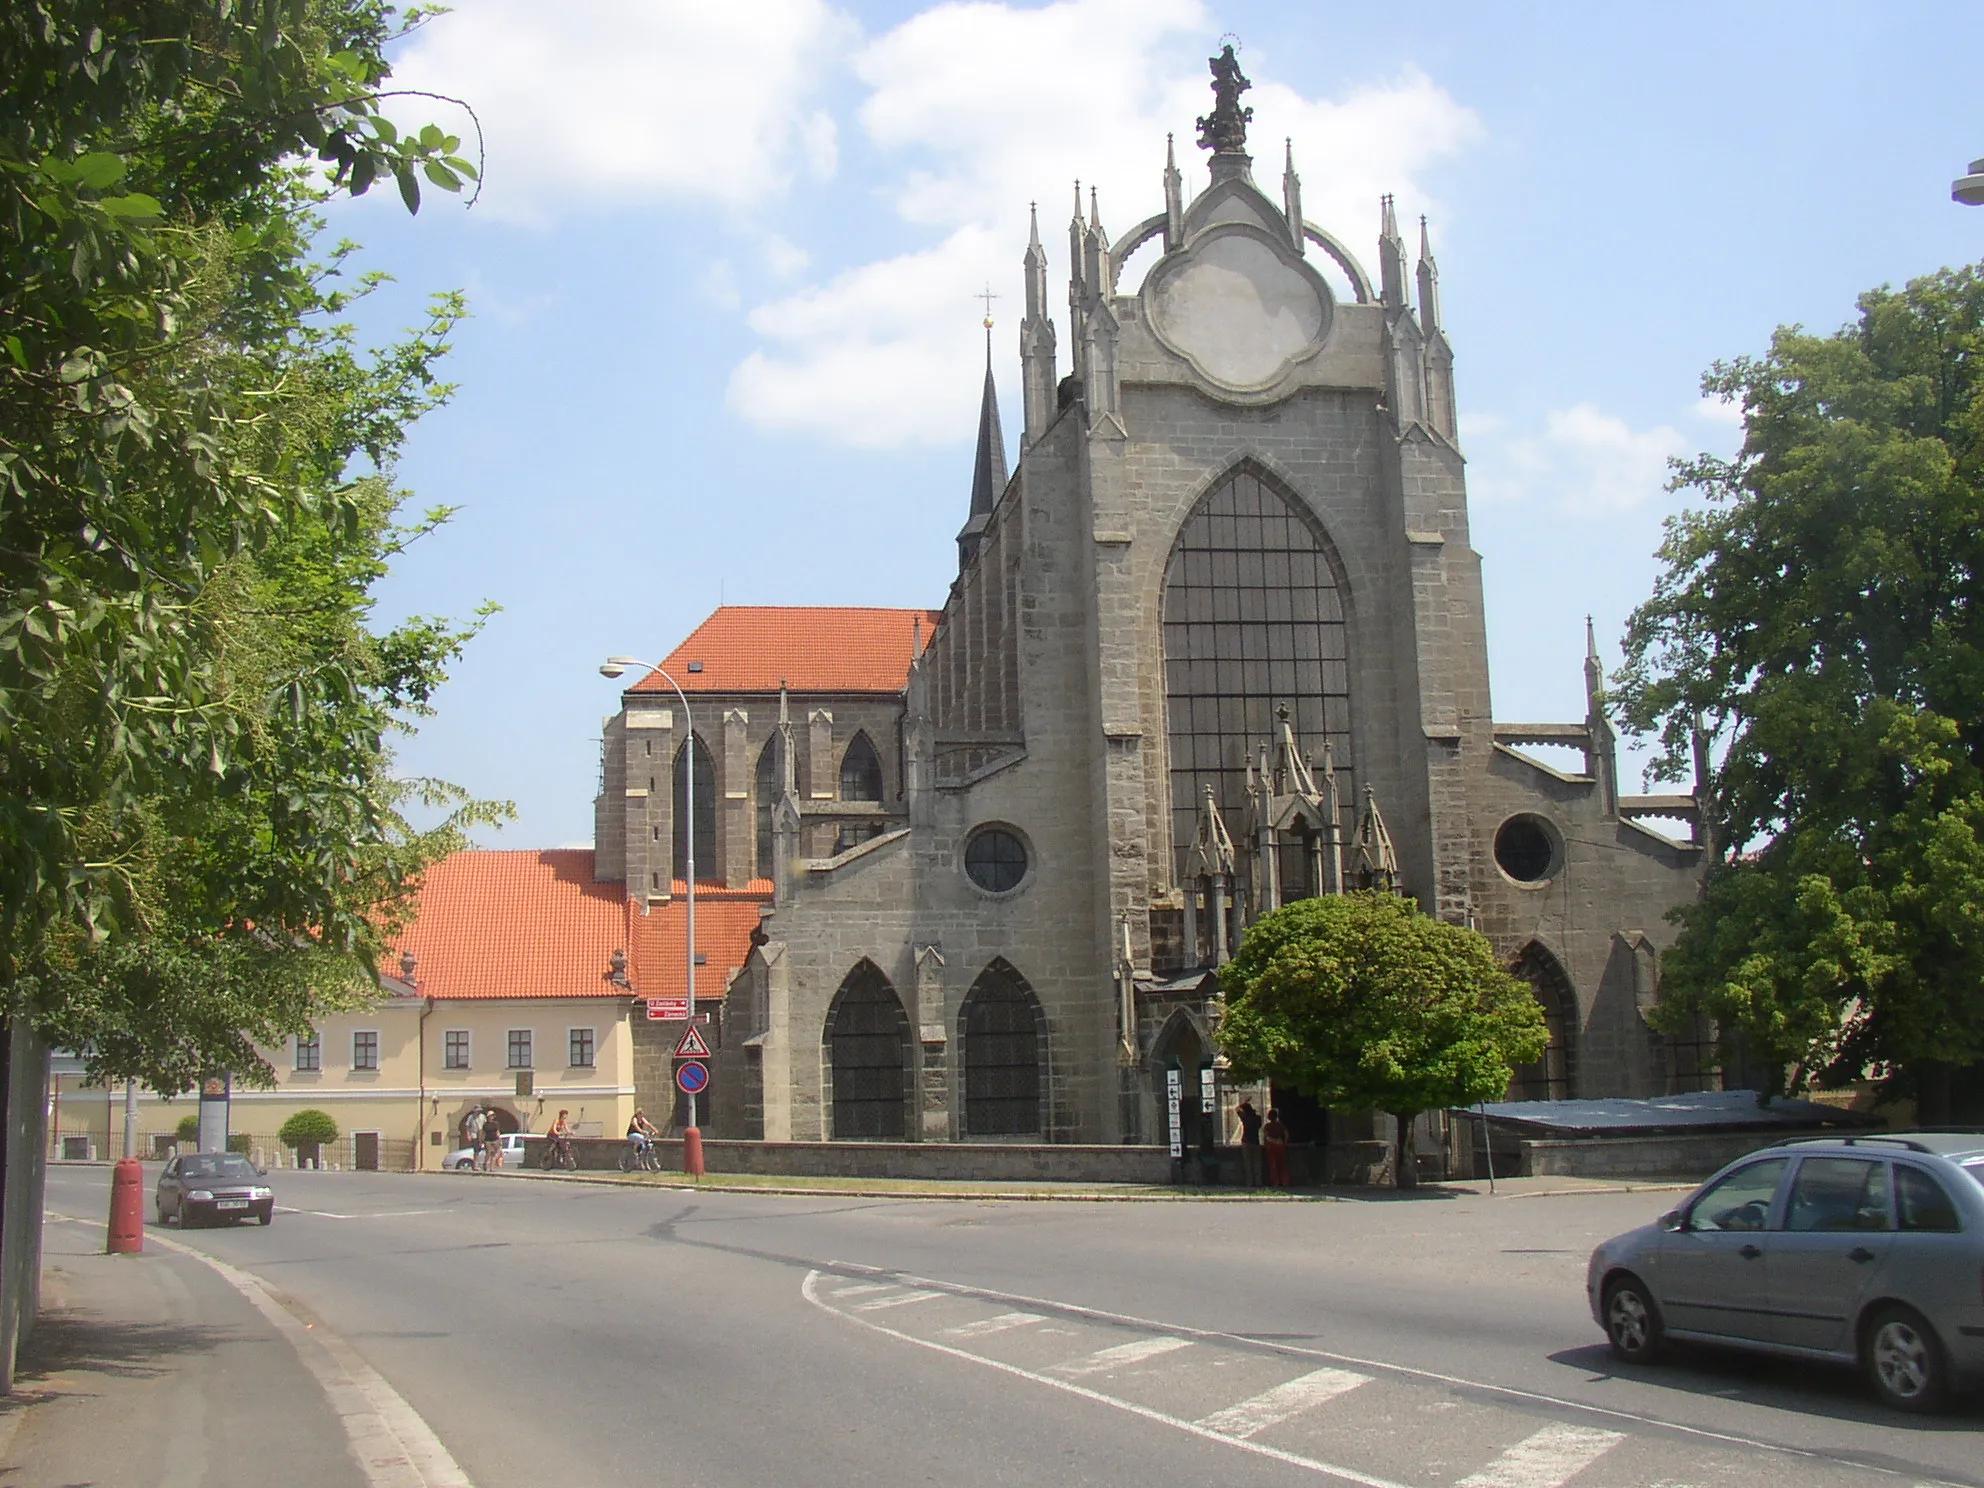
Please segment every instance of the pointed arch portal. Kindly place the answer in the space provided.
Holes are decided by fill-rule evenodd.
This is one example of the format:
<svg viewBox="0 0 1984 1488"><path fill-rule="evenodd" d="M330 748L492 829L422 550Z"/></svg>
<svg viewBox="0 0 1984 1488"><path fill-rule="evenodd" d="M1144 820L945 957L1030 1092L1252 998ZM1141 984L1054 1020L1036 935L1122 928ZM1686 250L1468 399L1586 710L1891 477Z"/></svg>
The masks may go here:
<svg viewBox="0 0 1984 1488"><path fill-rule="evenodd" d="M906 1110L910 1068L910 1028L901 1003L888 979L872 961L863 960L845 977L829 1009L824 1032L831 1090L831 1139L901 1141L907 1134Z"/></svg>
<svg viewBox="0 0 1984 1488"><path fill-rule="evenodd" d="M1328 743L1341 783L1347 818L1357 799L1352 765L1346 603L1319 535L1288 500L1258 475L1242 468L1207 492L1184 523L1168 563L1163 600L1163 635L1175 882L1182 882L1205 786L1211 785L1221 811L1237 822L1246 811L1245 770L1250 753L1275 737L1277 706L1287 705L1300 749L1319 758ZM1345 818L1340 828L1346 842L1355 823Z"/></svg>
<svg viewBox="0 0 1984 1488"><path fill-rule="evenodd" d="M1573 1041L1577 1026L1577 1001L1569 980L1557 958L1544 946L1532 941L1518 957L1511 973L1528 984L1544 1013L1549 1044L1540 1060L1515 1067L1507 1098L1516 1101L1571 1099L1575 1094L1575 1062Z"/></svg>

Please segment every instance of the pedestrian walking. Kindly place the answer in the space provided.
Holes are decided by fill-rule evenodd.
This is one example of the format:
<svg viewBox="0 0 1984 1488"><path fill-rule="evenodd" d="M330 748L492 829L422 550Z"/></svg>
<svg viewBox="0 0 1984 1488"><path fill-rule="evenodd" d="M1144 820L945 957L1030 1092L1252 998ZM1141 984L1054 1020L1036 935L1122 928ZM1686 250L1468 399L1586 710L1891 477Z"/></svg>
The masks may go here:
<svg viewBox="0 0 1984 1488"><path fill-rule="evenodd" d="M483 1109L479 1105L471 1107L461 1120L459 1131L462 1146L470 1151L472 1165L479 1166L482 1146L481 1135Z"/></svg>
<svg viewBox="0 0 1984 1488"><path fill-rule="evenodd" d="M1287 1159L1288 1131L1277 1108L1270 1108L1261 1131L1266 1181L1269 1186L1283 1188L1289 1186Z"/></svg>
<svg viewBox="0 0 1984 1488"><path fill-rule="evenodd" d="M1250 1099L1241 1099L1235 1113L1239 1124L1243 1182L1248 1188L1262 1187L1264 1175L1262 1137L1263 1118Z"/></svg>
<svg viewBox="0 0 1984 1488"><path fill-rule="evenodd" d="M502 1130L496 1111L492 1108L486 1113L482 1128L483 1150L482 1148L483 1171L499 1170L503 1166Z"/></svg>

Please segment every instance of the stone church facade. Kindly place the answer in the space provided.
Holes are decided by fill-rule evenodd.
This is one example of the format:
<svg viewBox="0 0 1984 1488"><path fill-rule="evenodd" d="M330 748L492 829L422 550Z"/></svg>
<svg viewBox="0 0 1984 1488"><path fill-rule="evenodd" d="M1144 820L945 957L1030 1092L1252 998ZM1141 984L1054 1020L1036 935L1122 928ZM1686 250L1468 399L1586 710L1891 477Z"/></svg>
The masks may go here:
<svg viewBox="0 0 1984 1488"><path fill-rule="evenodd" d="M1491 713L1480 561L1471 548L1453 374L1423 223L1415 265L1385 201L1375 280L1337 239L1303 217L1292 159L1277 202L1254 183L1231 56L1216 60L1210 180L1191 200L1168 158L1160 211L1112 239L1092 195L1069 224L1070 291L1062 341L1037 225L1025 253L1026 313L1019 335L1025 426L1010 473L988 366L973 490L950 594L940 611L720 611L662 664L693 700L697 800L682 789L685 731L672 688L652 676L629 690L605 733L597 872L654 901L680 892L682 817L697 819L699 876L768 895L755 948L726 991L710 1124L717 1135L772 1140L1163 1142L1177 1089L1190 1127L1219 1106L1216 970L1260 913L1309 894L1386 885L1486 934L1544 1003L1553 1047L1512 1096L1649 1095L1694 1086L1696 1054L1649 1029L1668 908L1693 897L1705 859L1691 797L1622 794L1594 647L1585 720L1564 724L1498 724ZM1162 251L1138 284L1120 283L1125 260L1153 240Z"/></svg>

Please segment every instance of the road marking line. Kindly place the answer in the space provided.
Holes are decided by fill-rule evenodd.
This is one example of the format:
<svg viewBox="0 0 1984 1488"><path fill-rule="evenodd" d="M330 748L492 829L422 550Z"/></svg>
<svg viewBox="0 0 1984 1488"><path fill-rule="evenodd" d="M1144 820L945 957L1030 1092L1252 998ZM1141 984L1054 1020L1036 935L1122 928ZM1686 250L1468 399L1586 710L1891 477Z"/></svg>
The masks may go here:
<svg viewBox="0 0 1984 1488"><path fill-rule="evenodd" d="M1193 1422L1090 1389L1063 1377L1059 1378L995 1360L943 1343L909 1334L832 1306L819 1294L818 1282L823 1273L810 1269L802 1285L802 1297L825 1313L891 1338L1061 1391L1235 1449L1328 1476L1366 1488L1406 1488L1395 1481L1246 1440L1218 1434Z"/></svg>
<svg viewBox="0 0 1984 1488"><path fill-rule="evenodd" d="M1820 1462L1895 1479L1905 1477L1903 1470L1833 1453L1690 1424L1673 1419L1405 1364L1283 1342L1267 1342L1240 1334L1160 1321L1059 1300L889 1271L855 1262L828 1260L837 1272L896 1276L901 1282L944 1290L968 1299L1044 1308L1064 1315L1132 1327L1159 1329L1257 1352L1265 1347L1290 1356L1319 1359L1370 1370L1392 1377L1435 1383L1568 1411L1581 1416L1608 1419L1797 1459ZM1952 1480L1925 1479L1912 1488L1978 1488ZM1276 1456L1277 1460L1306 1461L1248 1443L1249 1449ZM926 1345L989 1364L989 1360L935 1343ZM1199 1433L1216 1440L1232 1441L1209 1433Z"/></svg>
<svg viewBox="0 0 1984 1488"><path fill-rule="evenodd" d="M833 1290L828 1294L836 1298L850 1297L884 1291L893 1290L895 1283L859 1283L840 1287Z"/></svg>
<svg viewBox="0 0 1984 1488"><path fill-rule="evenodd" d="M927 1290L914 1290L855 1304L852 1310L866 1312L886 1309L923 1302L946 1294L937 1291Z"/></svg>
<svg viewBox="0 0 1984 1488"><path fill-rule="evenodd" d="M1455 1488L1561 1488L1565 1483L1625 1440L1624 1434L1564 1423L1553 1423L1510 1447L1487 1466L1457 1483Z"/></svg>
<svg viewBox="0 0 1984 1488"><path fill-rule="evenodd" d="M1320 1369L1304 1375L1200 1419L1196 1424L1209 1430L1238 1439L1248 1438L1370 1381L1372 1376L1336 1369Z"/></svg>
<svg viewBox="0 0 1984 1488"><path fill-rule="evenodd" d="M972 1338L986 1336L1046 1321L1042 1315L1022 1312L1010 1312L976 1322L942 1330L944 1335L961 1338Z"/></svg>
<svg viewBox="0 0 1984 1488"><path fill-rule="evenodd" d="M1191 1340L1172 1337L1155 1337L1105 1348L1085 1357L1048 1367L1055 1374L1075 1378L1105 1372L1190 1347Z"/></svg>
<svg viewBox="0 0 1984 1488"><path fill-rule="evenodd" d="M281 1333L322 1388L347 1437L348 1448L372 1488L473 1488L472 1482L424 1420L346 1341L328 1327L306 1326L258 1278L194 1247L147 1230L145 1240L204 1263L245 1297ZM87 1224L91 1222L45 1210L49 1217Z"/></svg>

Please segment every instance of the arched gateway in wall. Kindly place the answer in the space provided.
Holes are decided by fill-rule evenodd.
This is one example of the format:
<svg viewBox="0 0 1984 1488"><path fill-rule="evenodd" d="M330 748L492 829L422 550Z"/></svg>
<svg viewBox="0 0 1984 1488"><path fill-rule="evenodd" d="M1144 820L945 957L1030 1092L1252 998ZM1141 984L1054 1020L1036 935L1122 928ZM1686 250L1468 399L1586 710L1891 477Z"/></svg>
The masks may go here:
<svg viewBox="0 0 1984 1488"><path fill-rule="evenodd" d="M911 1066L910 1028L906 1014L890 982L873 962L863 959L843 980L829 1008L823 1032L831 1140L906 1140Z"/></svg>

